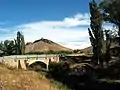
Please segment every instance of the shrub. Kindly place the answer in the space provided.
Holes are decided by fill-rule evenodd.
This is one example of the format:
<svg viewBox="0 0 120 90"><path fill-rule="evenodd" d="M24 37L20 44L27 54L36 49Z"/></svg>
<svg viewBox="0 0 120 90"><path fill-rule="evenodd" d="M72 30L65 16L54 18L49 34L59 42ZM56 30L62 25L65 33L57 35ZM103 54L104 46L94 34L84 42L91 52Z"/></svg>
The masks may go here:
<svg viewBox="0 0 120 90"><path fill-rule="evenodd" d="M49 75L53 77L53 78L60 79L64 79L64 77L68 75L69 71L69 65L66 63L62 62L58 63L53 62L49 64Z"/></svg>
<svg viewBox="0 0 120 90"><path fill-rule="evenodd" d="M71 54L73 52L71 51L56 51L50 50L50 51L38 52L30 52L26 53L26 55L33 54L39 54L37 55L44 54L63 54L61 55L67 54Z"/></svg>

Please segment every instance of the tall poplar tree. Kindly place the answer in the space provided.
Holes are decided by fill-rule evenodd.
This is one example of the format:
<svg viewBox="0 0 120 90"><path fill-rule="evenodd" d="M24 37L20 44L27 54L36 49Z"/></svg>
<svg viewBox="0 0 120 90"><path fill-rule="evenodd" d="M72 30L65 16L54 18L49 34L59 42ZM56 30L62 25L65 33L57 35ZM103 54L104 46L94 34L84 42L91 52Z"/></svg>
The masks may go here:
<svg viewBox="0 0 120 90"><path fill-rule="evenodd" d="M90 15L91 15L90 19L91 23L90 24L90 28L88 28L90 39L91 44L93 48L93 62L95 62L97 64L101 65L102 67L105 53L104 39L104 35L102 27L102 20L101 13L99 12L97 3L93 0L89 3Z"/></svg>
<svg viewBox="0 0 120 90"><path fill-rule="evenodd" d="M16 53L17 55L21 55L25 53L25 44L24 37L22 33L18 31L17 34L17 39L15 41L16 49Z"/></svg>

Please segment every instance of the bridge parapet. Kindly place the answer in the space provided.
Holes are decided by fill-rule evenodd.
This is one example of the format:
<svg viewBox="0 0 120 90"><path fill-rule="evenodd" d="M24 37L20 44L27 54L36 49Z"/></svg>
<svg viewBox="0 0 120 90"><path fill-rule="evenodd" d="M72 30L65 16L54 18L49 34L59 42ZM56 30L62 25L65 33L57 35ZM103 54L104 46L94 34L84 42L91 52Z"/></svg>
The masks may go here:
<svg viewBox="0 0 120 90"><path fill-rule="evenodd" d="M2 63L15 67L19 68L20 67L24 69L27 69L26 64L27 62L28 66L32 64L32 63L39 62L45 63L47 65L47 69L50 61L52 62L56 61L54 62L59 62L59 55L14 55L12 56L8 56L0 57L0 58L2 62Z"/></svg>

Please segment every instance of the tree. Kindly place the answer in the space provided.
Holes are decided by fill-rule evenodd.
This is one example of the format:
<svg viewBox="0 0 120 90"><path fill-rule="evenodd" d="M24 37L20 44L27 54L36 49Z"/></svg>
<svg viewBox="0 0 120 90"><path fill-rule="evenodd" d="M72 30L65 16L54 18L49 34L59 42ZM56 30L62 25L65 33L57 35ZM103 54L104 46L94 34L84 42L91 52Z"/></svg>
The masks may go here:
<svg viewBox="0 0 120 90"><path fill-rule="evenodd" d="M101 11L103 15L105 21L107 21L111 23L112 23L117 26L118 30L119 40L118 42L120 46L120 0L103 0L100 4Z"/></svg>
<svg viewBox="0 0 120 90"><path fill-rule="evenodd" d="M1 55L0 56L5 55L14 55L15 54L20 55L25 53L25 43L23 34L18 31L17 34L17 39L14 39L14 41L12 40L5 40L4 42L0 42L0 53Z"/></svg>
<svg viewBox="0 0 120 90"><path fill-rule="evenodd" d="M91 14L90 21L91 21L90 25L91 29L88 28L90 39L91 44L93 48L93 62L94 62L101 65L102 67L103 63L103 59L104 60L103 56L105 55L105 49L104 36L102 28L102 16L98 9L98 7L97 3L93 0L89 3L90 13Z"/></svg>
<svg viewBox="0 0 120 90"><path fill-rule="evenodd" d="M25 52L25 44L24 37L22 33L18 31L17 34L17 39L15 41L16 54L19 55L26 53Z"/></svg>
<svg viewBox="0 0 120 90"><path fill-rule="evenodd" d="M105 30L106 43L106 51L105 58L106 64L108 67L108 62L109 62L111 58L110 47L113 40L112 33L110 30Z"/></svg>
<svg viewBox="0 0 120 90"><path fill-rule="evenodd" d="M23 55L25 52L25 42L23 34L21 37L21 54Z"/></svg>
<svg viewBox="0 0 120 90"><path fill-rule="evenodd" d="M0 43L0 49L3 53L3 55L11 55L15 54L15 47L14 49L15 46L14 41L10 40L5 40L5 41Z"/></svg>
<svg viewBox="0 0 120 90"><path fill-rule="evenodd" d="M104 0L100 3L100 7L103 14L104 18L105 21L109 21L109 22L114 24L118 26L118 27L120 31L120 0Z"/></svg>

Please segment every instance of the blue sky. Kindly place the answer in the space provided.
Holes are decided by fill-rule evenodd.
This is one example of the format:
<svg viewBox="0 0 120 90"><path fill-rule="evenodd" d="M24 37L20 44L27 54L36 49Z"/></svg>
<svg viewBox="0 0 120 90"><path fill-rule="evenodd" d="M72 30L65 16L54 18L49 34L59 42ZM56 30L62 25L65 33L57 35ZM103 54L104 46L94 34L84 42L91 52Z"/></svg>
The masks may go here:
<svg viewBox="0 0 120 90"><path fill-rule="evenodd" d="M90 45L89 40L88 32L87 29L89 26L90 21L89 20L89 0L0 0L0 40L11 39L15 38L16 37L16 33L18 30L23 32L25 39L26 42L31 42L42 37L45 38L52 40L64 46L74 49L80 48L84 48Z"/></svg>
<svg viewBox="0 0 120 90"><path fill-rule="evenodd" d="M0 21L3 22L10 22L16 24L26 23L30 22L34 22L40 20L60 20L64 18L65 17L72 16L80 12L80 13L84 13L88 12L88 6L89 0L0 0Z"/></svg>

